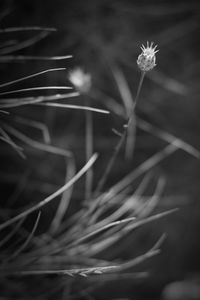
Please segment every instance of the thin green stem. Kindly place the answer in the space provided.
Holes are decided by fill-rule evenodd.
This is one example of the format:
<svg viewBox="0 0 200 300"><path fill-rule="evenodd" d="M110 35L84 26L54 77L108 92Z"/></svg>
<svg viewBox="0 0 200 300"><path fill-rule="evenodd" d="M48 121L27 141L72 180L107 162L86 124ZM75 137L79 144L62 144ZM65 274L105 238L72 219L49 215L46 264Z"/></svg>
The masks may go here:
<svg viewBox="0 0 200 300"><path fill-rule="evenodd" d="M111 171L118 154L125 140L130 124L135 118L135 108L138 101L145 74L145 72L142 72L140 78L134 103L130 114L128 118L127 124L128 125L124 126L123 132L114 150L114 152L110 160L107 165L106 169L102 177L99 182L95 191L95 196L96 194L97 196L104 186L105 183Z"/></svg>

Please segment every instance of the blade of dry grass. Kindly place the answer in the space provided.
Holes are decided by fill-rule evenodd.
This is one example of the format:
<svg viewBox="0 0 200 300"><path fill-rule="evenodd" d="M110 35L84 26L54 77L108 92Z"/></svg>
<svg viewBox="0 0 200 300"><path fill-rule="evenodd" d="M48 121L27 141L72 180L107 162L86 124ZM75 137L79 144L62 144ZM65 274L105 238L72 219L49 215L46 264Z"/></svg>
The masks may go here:
<svg viewBox="0 0 200 300"><path fill-rule="evenodd" d="M108 224L93 231L80 238L75 240L71 245L68 245L67 249L72 247L83 242L88 239L102 232L103 231L115 226L116 226L135 220L135 217L130 217L132 218L127 218L122 220L113 222Z"/></svg>
<svg viewBox="0 0 200 300"><path fill-rule="evenodd" d="M6 99L1 99L0 104L0 108L10 108L17 107L25 105L45 105L40 102L49 101L51 101L65 99L79 96L79 93L75 92L74 93L62 94L58 94L50 96L46 96L30 97L26 97ZM49 106L58 106L62 107L62 105L60 104L52 105L49 103L46 104ZM72 104L71 106L73 106Z"/></svg>
<svg viewBox="0 0 200 300"><path fill-rule="evenodd" d="M132 260L125 263L121 264L120 269L120 271L126 270L130 268L132 268L141 263L147 259L152 257L160 253L160 249L159 249L162 244L166 238L166 234L163 234L151 249L142 255L141 255L137 257Z"/></svg>
<svg viewBox="0 0 200 300"><path fill-rule="evenodd" d="M16 51L24 49L31 46L35 44L41 40L47 37L50 33L51 32L45 31L42 32L31 38L24 40L26 41L18 42L17 44L7 47L4 48L0 50L0 55L3 55L12 53Z"/></svg>
<svg viewBox="0 0 200 300"><path fill-rule="evenodd" d="M26 218L22 218L13 228L0 242L0 248L6 244L18 231L23 223L25 219Z"/></svg>
<svg viewBox="0 0 200 300"><path fill-rule="evenodd" d="M115 114L121 117L124 117L125 114L124 107L113 98L110 96L109 96L103 92L99 90L95 89L94 88L90 94L91 98L94 100L100 101L102 104L102 98L104 101L104 105L108 107L110 111L111 111Z"/></svg>
<svg viewBox="0 0 200 300"><path fill-rule="evenodd" d="M58 207L55 215L52 221L49 231L50 235L51 235L56 233L60 226L64 216L68 208L72 194L73 190L73 184L70 188L63 193L60 203ZM71 159L68 159L66 177L65 183L66 181L66 183L72 179L75 175L76 170L75 165L74 159L73 158L69 158Z"/></svg>
<svg viewBox="0 0 200 300"><path fill-rule="evenodd" d="M42 75L46 73L57 71L62 71L67 69L65 68L51 68L53 69L49 69L39 72L23 77L12 81L1 84L0 83L0 88L14 84L28 79L39 76L40 75Z"/></svg>
<svg viewBox="0 0 200 300"><path fill-rule="evenodd" d="M26 56L20 55L16 56L12 55L3 55L5 56L0 56L0 63L9 62L17 61L15 62L22 61L32 60L35 61L42 60L46 61L59 60L65 60L73 57L72 55L58 56L48 56L50 57L44 56Z"/></svg>
<svg viewBox="0 0 200 300"><path fill-rule="evenodd" d="M20 195L23 191L27 185L28 180L29 176L31 173L32 172L28 169L29 170L25 170L21 176L19 178L17 184L16 182L16 186L11 194L7 199L6 204L6 206L12 208L12 207L19 197Z"/></svg>
<svg viewBox="0 0 200 300"><path fill-rule="evenodd" d="M87 110L86 109L85 116L85 146L86 156L86 160L87 162L92 155L93 151L93 120L91 111ZM93 180L93 170L91 167L86 174L85 183L85 202L91 201L90 200L92 190ZM86 101L88 107L89 104L89 101Z"/></svg>
<svg viewBox="0 0 200 300"><path fill-rule="evenodd" d="M124 227L124 231L129 231L137 228L150 222L157 220L161 218L169 215L178 211L179 210L178 208L174 208L174 209L167 210L163 212L147 217L144 219L137 220L137 221L130 225L125 228Z"/></svg>
<svg viewBox="0 0 200 300"><path fill-rule="evenodd" d="M108 249L121 239L123 237L137 228L144 225L157 220L178 211L178 209L177 208L159 213L149 217L147 217L144 219L136 220L138 219L133 220L130 224L128 224L122 228L120 228L120 224L116 231L116 227L110 229L110 233L109 231L103 236L101 238L93 239L91 243L86 245L87 246L86 251L87 255L88 255L92 256L97 255L106 249Z"/></svg>
<svg viewBox="0 0 200 300"><path fill-rule="evenodd" d="M72 89L72 87L62 86L43 86L39 87L36 87L21 89L14 90L0 93L0 95L6 95L15 93L31 91L44 90L67 90Z"/></svg>
<svg viewBox="0 0 200 300"><path fill-rule="evenodd" d="M25 159L26 157L23 153L22 151L24 150L20 148L15 144L11 141L7 139L4 137L0 136L0 140L1 140L6 143L10 145L19 155L21 158Z"/></svg>
<svg viewBox="0 0 200 300"><path fill-rule="evenodd" d="M108 192L109 194L114 195L120 192L129 185L137 178L151 169L167 157L173 153L178 149L174 144L168 144L165 148L151 156L150 158L145 161L134 170L126 176L119 182L112 187Z"/></svg>
<svg viewBox="0 0 200 300"><path fill-rule="evenodd" d="M3 124L4 128L11 134L15 137L23 142L29 146L33 148L34 148L47 152L57 155L60 155L66 157L71 157L71 155L72 155L70 151L63 149L50 145L44 144L32 139L16 129L6 124Z"/></svg>
<svg viewBox="0 0 200 300"><path fill-rule="evenodd" d="M141 129L150 133L169 143L174 144L176 147L181 149L188 153L197 158L200 158L200 151L194 148L194 147L178 138L168 132L167 132L152 125L148 122L143 120L143 119L137 117L137 126Z"/></svg>
<svg viewBox="0 0 200 300"><path fill-rule="evenodd" d="M133 280L140 279L144 279L148 277L149 275L149 273L147 272L127 272L125 273L115 273L117 274L109 273L104 273L103 276L99 276L98 279L98 283L102 284L101 283L103 280L103 282L112 281L119 281L120 279L120 283L123 280L129 280L129 279ZM90 281L94 279L94 280L96 284L96 277L90 277L88 278ZM124 300L129 300L125 298ZM102 274L101 272L98 274Z"/></svg>
<svg viewBox="0 0 200 300"><path fill-rule="evenodd" d="M164 189L165 183L165 179L162 177L160 177L157 183L157 185L154 194L150 197L149 198L144 204L140 205L136 211L135 210L136 216L137 214L139 218L143 218L149 215L154 209L157 205L162 193Z"/></svg>
<svg viewBox="0 0 200 300"><path fill-rule="evenodd" d="M69 219L72 224L79 218L80 224L82 219L84 220L87 219L87 227L90 232L90 225L92 229L101 227L118 219L122 217L124 214L129 212L129 216L136 211L139 204L138 201L138 197L140 197L144 191L148 184L150 179L150 174L147 174L142 181L132 196L128 196L130 192L130 187L128 187L121 193L116 194L112 195L108 193L103 194L99 197L93 200L87 210L80 211ZM108 212L111 208L111 210L115 209L113 213ZM102 220L100 219L101 215L104 216ZM106 213L109 215L105 218ZM110 202L113 198L114 202ZM101 220L97 222L97 219ZM75 229L73 226L73 230ZM72 236L72 234L69 235Z"/></svg>
<svg viewBox="0 0 200 300"><path fill-rule="evenodd" d="M103 204L102 201L105 202L106 200L106 202L110 199L111 199L120 193L124 190L137 178L148 171L167 157L177 150L177 149L174 145L170 144L171 145L168 145L162 150L158 152L145 161L134 170L126 176L120 181L110 188L109 191L98 197L94 203L89 210L93 210L98 208ZM92 218L94 218L95 217L94 213Z"/></svg>
<svg viewBox="0 0 200 300"><path fill-rule="evenodd" d="M115 161L123 145L127 135L129 126L133 126L131 124L134 122L135 118L135 108L139 99L139 97L146 72L142 71L140 75L140 78L134 102L128 116L127 124L124 128L122 135L119 139L119 140L115 148L112 156L109 161L103 174L101 178L98 183L97 187L95 191L95 195L99 195L98 194L102 189L113 167Z"/></svg>
<svg viewBox="0 0 200 300"><path fill-rule="evenodd" d="M92 202L84 217L89 219L89 223L87 224L95 224L100 215L104 213L107 208L108 205L110 201L114 198L115 204L120 203L120 208L117 210L112 214L108 216L110 223L112 219L112 222L115 215L118 219L127 209L131 209L130 208L134 209L138 206L134 206L138 203L134 200L139 198L138 197L142 195L148 184L150 179L150 174L146 174L143 179L142 181L134 192L132 196L128 196L130 192L130 187L128 187L121 193L115 194L113 195L108 192L108 193L103 194L99 197L92 201ZM129 200L124 200L127 196Z"/></svg>
<svg viewBox="0 0 200 300"><path fill-rule="evenodd" d="M100 113L107 114L111 113L110 112L106 110L95 108L87 106L81 106L68 104L52 103L44 102L46 103L35 103L35 105L49 106L54 107L70 109L75 109L88 111Z"/></svg>
<svg viewBox="0 0 200 300"><path fill-rule="evenodd" d="M16 116L12 118L15 120L13 121L15 121L24 125L35 128L41 131L44 141L46 144L50 144L51 143L51 139L48 127L47 128L46 124L33 120L24 118L23 117Z"/></svg>
<svg viewBox="0 0 200 300"><path fill-rule="evenodd" d="M26 157L23 152L23 149L14 142L5 130L2 129L4 128L0 128L0 133L1 131L2 136L0 136L0 139L5 142L9 144L19 155L21 158L25 159Z"/></svg>
<svg viewBox="0 0 200 300"><path fill-rule="evenodd" d="M36 219L35 223L32 230L23 244L11 255L10 255L6 261L7 262L13 259L14 258L16 258L27 246L30 242L33 237L36 230L38 226L41 214L40 210L39 212Z"/></svg>
<svg viewBox="0 0 200 300"><path fill-rule="evenodd" d="M110 265L112 266L102 267L84 268L65 269L51 270L30 270L24 271L12 272L12 274L16 276L39 275L50 275L54 274L59 275L67 275L71 276L80 275L84 276L83 274L88 274L85 276L89 275L96 274L96 275L101 274L107 272L114 271L119 268L118 266L114 266Z"/></svg>
<svg viewBox="0 0 200 300"><path fill-rule="evenodd" d="M12 107L19 106L27 104L33 104L48 101L63 100L68 98L75 97L81 95L77 92L73 92L71 93L56 94L45 96L34 96L36 97L31 96L27 97L11 98L2 98L0 102L2 107L2 105L7 105L8 107Z"/></svg>
<svg viewBox="0 0 200 300"><path fill-rule="evenodd" d="M98 156L97 154L94 154L91 158L77 174L69 181L63 186L55 192L37 204L31 207L19 214L5 222L1 224L0 225L0 230L4 229L5 228L24 217L39 209L47 204L54 199L60 195L68 189L83 176L88 169L93 165L96 160Z"/></svg>
<svg viewBox="0 0 200 300"><path fill-rule="evenodd" d="M8 115L10 114L10 112L2 110L0 110L0 114L1 113Z"/></svg>
<svg viewBox="0 0 200 300"><path fill-rule="evenodd" d="M42 27L38 26L27 26L25 27L10 27L2 29L0 29L0 33L8 33L22 31L47 31L54 32L58 30L55 28Z"/></svg>
<svg viewBox="0 0 200 300"><path fill-rule="evenodd" d="M126 112L126 117L128 118L133 105L133 100L131 92L125 77L122 71L117 64L112 63L111 68L114 77L121 96ZM130 160L133 156L134 147L135 143L135 136L136 126L135 117L134 117L132 122L129 127L127 131L127 135L125 151L125 157Z"/></svg>
<svg viewBox="0 0 200 300"><path fill-rule="evenodd" d="M133 102L132 95L127 82L123 73L119 66L115 63L116 64L112 63L112 66L110 63L111 69L111 70L115 79L117 87L120 93L126 112L126 116L128 117L133 104Z"/></svg>

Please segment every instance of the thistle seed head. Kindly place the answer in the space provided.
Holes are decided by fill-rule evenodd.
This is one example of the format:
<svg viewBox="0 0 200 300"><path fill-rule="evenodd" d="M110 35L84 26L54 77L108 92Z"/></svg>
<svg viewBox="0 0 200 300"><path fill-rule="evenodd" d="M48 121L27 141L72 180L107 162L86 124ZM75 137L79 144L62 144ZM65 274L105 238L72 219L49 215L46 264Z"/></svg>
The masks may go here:
<svg viewBox="0 0 200 300"><path fill-rule="evenodd" d="M156 44L153 48L153 41L149 46L149 42L147 42L147 46L142 45L141 49L142 51L142 53L138 56L137 63L138 66L141 71L146 72L152 70L156 65L156 58L155 54L160 50L156 50L157 46Z"/></svg>
<svg viewBox="0 0 200 300"><path fill-rule="evenodd" d="M88 93L91 87L91 76L90 74L85 72L83 69L79 68L75 68L75 69L70 71L68 75L68 78L70 81L74 86L80 93Z"/></svg>

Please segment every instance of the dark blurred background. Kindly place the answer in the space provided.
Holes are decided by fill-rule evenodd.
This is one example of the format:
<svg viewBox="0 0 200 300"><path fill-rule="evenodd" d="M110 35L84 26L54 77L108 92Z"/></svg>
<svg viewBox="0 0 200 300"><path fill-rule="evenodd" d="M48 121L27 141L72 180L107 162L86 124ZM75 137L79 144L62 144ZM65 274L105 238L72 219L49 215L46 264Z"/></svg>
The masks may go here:
<svg viewBox="0 0 200 300"><path fill-rule="evenodd" d="M57 30L31 46L15 52L17 54L47 56L54 56L72 54L73 58L66 61L4 61L3 57L9 53L0 52L0 78L2 83L50 68L59 67L66 67L66 72L53 73L18 85L17 88L25 88L33 85L69 85L67 71L80 64L92 74L93 85L98 98L93 100L97 107L106 108L108 99L113 99L122 106L122 100L112 70L114 64L123 74L134 99L139 78L139 74L136 63L141 44L151 41L158 45L157 67L146 76L136 111L137 115L160 128L178 137L200 150L199 86L200 70L200 5L199 1L141 0L136 1L76 0L71 1L61 0L25 1L19 0L8 0L0 2L1 16L1 28L31 26L53 27ZM155 176L163 175L166 179L165 191L156 211L179 207L178 212L166 218L140 228L127 243L127 250L120 254L124 258L148 249L162 232L167 232L167 239L163 245L161 254L137 267L138 271L150 270L150 276L145 279L121 279L117 288L116 282L103 284L104 289L98 289L93 297L97 299L160 299L163 289L169 282L187 280L200 280L200 254L199 232L200 220L199 185L200 167L199 160L181 150L179 150L156 167L153 171ZM27 160L22 160L5 144L1 143L1 166L0 175L5 197L1 199L3 207L6 207L6 199L10 197L19 177L28 174L28 182L20 200L16 202L17 207L44 195L51 193L64 182L65 170L62 159L28 148L26 149ZM69 149L74 152L78 169L84 162L84 114L80 111L75 111L38 107L23 107L12 110L12 115L7 117L12 124L14 117L21 116L43 122L48 125L54 145ZM117 138L110 129L119 128L123 123L123 118L112 112L111 116L95 115L94 124L95 151L100 152L100 158L95 167L95 185L113 150ZM133 161L126 163L122 152L117 160L114 171L109 178L107 185L114 183L162 147L164 142L138 129ZM7 40L20 41L37 33L19 32L0 34L1 44ZM80 203L82 196L83 183L80 182L73 195L74 203ZM41 221L43 227L48 229L48 219L54 214L51 204L45 212L47 219ZM37 137L37 133L16 124L31 136ZM82 104L85 100L80 97L76 100L72 99L68 103ZM116 104L111 101L111 106Z"/></svg>

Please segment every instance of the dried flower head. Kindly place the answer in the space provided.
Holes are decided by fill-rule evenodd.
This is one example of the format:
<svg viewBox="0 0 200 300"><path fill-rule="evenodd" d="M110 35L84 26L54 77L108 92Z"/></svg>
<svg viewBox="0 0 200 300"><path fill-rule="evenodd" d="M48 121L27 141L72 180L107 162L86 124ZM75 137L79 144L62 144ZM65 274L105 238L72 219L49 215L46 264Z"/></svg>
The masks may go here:
<svg viewBox="0 0 200 300"><path fill-rule="evenodd" d="M79 68L75 68L75 69L70 71L68 77L70 81L74 86L80 93L85 93L89 92L89 91L91 87L91 76L90 74L85 72L83 69Z"/></svg>
<svg viewBox="0 0 200 300"><path fill-rule="evenodd" d="M153 48L153 41L149 46L149 42L147 42L147 46L145 47L143 44L141 48L142 52L138 57L137 62L137 64L141 71L146 72L152 70L156 65L156 58L155 54L160 50L156 50L157 46L156 44Z"/></svg>

